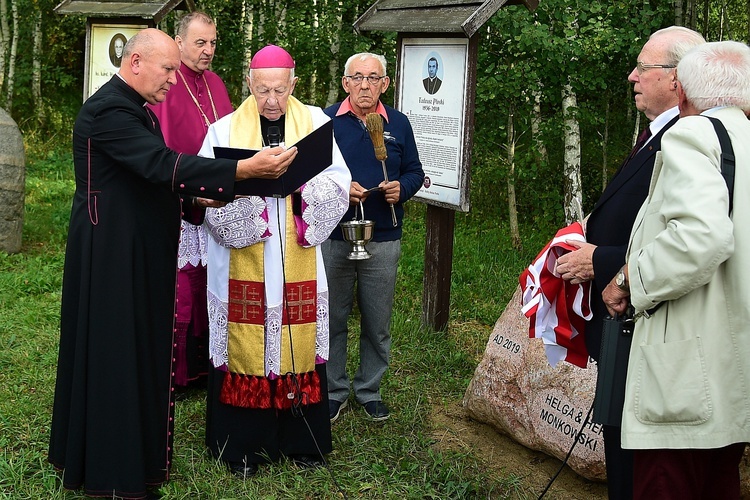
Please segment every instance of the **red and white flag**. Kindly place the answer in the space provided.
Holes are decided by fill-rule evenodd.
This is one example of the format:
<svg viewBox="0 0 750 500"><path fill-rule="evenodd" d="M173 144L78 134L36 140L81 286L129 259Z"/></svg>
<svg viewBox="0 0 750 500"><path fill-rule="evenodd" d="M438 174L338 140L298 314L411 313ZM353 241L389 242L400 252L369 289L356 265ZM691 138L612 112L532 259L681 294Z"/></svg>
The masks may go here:
<svg viewBox="0 0 750 500"><path fill-rule="evenodd" d="M584 340L585 322L592 318L589 293L591 283L571 284L554 271L557 258L565 253L575 250L573 246L567 244L566 240L586 241L581 223L575 222L558 231L554 237L542 250L527 269L521 274L519 279L522 290L522 312L530 319L529 338L542 338L548 362L554 367L562 360L583 368L587 367L588 355Z"/></svg>

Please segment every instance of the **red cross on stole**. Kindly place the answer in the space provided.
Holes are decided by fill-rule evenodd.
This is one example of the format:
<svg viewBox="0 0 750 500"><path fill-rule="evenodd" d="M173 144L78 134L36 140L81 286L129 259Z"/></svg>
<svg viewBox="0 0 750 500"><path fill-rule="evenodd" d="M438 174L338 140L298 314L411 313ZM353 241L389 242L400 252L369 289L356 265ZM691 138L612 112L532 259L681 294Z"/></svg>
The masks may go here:
<svg viewBox="0 0 750 500"><path fill-rule="evenodd" d="M229 279L229 292L228 319L232 322L249 324L264 325L265 311L265 302L264 283L259 282L235 280Z"/></svg>
<svg viewBox="0 0 750 500"><path fill-rule="evenodd" d="M237 323L263 325L265 317L265 302L264 283L258 282L235 280L229 280L229 293L228 316L229 321ZM283 324L299 324L312 323L316 321L317 300L317 280L286 283L286 306L283 312Z"/></svg>
<svg viewBox="0 0 750 500"><path fill-rule="evenodd" d="M286 284L286 306L283 313L283 324L302 324L316 322L316 315L317 283L315 280L305 281Z"/></svg>

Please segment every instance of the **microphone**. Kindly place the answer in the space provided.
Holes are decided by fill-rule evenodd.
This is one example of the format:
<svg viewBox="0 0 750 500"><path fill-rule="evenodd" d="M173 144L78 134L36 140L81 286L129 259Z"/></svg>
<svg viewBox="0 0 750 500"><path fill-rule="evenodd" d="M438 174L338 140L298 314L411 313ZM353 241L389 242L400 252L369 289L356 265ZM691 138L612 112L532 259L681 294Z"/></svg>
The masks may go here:
<svg viewBox="0 0 750 500"><path fill-rule="evenodd" d="M278 147L281 141L281 137L280 128L277 126L270 126L267 131L268 137L269 147Z"/></svg>

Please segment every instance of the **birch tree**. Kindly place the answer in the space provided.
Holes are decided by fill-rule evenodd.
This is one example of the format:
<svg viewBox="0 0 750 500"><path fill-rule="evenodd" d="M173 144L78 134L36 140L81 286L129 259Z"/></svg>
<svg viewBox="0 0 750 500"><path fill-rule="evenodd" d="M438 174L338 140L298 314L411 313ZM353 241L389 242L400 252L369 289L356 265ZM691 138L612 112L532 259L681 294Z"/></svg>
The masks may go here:
<svg viewBox="0 0 750 500"><path fill-rule="evenodd" d="M8 56L9 50L10 29L8 21L8 9L7 0L0 0L0 92L2 91L5 81L6 61Z"/></svg>
<svg viewBox="0 0 750 500"><path fill-rule="evenodd" d="M506 147L509 172L507 178L508 207L509 213L509 224L512 244L515 249L521 249L521 239L518 218L515 185L515 145L516 137L514 125L514 109L512 105L508 114L507 135L507 142Z"/></svg>
<svg viewBox="0 0 750 500"><path fill-rule="evenodd" d="M32 93L37 123L43 123L45 115L45 107L42 102L41 79L41 49L43 36L42 27L42 14L38 7L35 11L32 68Z"/></svg>
<svg viewBox="0 0 750 500"><path fill-rule="evenodd" d="M341 76L343 73L339 64L340 54L340 34L343 28L342 22L343 18L342 5L342 1L332 1L328 6L329 11L333 10L334 13L332 17L333 22L332 31L332 35L330 43L331 58L328 67L328 91L326 97L325 108L338 101L338 97L341 87Z"/></svg>
<svg viewBox="0 0 750 500"><path fill-rule="evenodd" d="M610 116L610 103L607 99L604 112L604 128L601 134L602 154L601 179L602 182L601 187L602 193L604 190L609 180L608 163L608 147Z"/></svg>
<svg viewBox="0 0 750 500"><path fill-rule="evenodd" d="M566 224L582 219L582 193L580 168L581 164L581 144L580 129L577 117L577 96L569 82L562 88L562 109L564 120L564 160L563 164L564 190L564 211Z"/></svg>
<svg viewBox="0 0 750 500"><path fill-rule="evenodd" d="M683 7L682 0L674 0L674 24L678 26L684 26Z"/></svg>
<svg viewBox="0 0 750 500"><path fill-rule="evenodd" d="M542 113L542 108L541 104L542 100L542 91L541 93L542 83L538 80L535 88L531 90L533 98L533 112L531 120L531 128L532 136L536 146L538 161L546 163L548 160L548 155L546 145L541 135Z"/></svg>
<svg viewBox="0 0 750 500"><path fill-rule="evenodd" d="M6 84L6 110L10 113L12 112L13 104L14 79L15 75L15 68L19 36L18 21L18 9L17 0L11 0L12 27L12 31L10 51L8 61L8 78Z"/></svg>

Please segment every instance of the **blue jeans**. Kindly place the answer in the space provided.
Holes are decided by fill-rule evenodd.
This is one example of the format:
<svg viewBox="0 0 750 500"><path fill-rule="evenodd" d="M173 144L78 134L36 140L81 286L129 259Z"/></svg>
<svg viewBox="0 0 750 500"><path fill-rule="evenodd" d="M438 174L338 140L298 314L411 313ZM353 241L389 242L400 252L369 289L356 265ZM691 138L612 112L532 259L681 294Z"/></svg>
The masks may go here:
<svg viewBox="0 0 750 500"><path fill-rule="evenodd" d="M347 241L327 240L321 246L329 287L330 352L327 367L328 391L329 399L342 402L348 398L350 391L349 379L346 372L348 331L347 322L353 306L355 283L357 290L357 302L361 317L361 329L359 341L360 361L352 384L356 401L361 404L381 400L380 383L389 363L391 341L390 326L401 240L367 243L367 249L372 257L366 260L354 261L346 258L352 247Z"/></svg>

